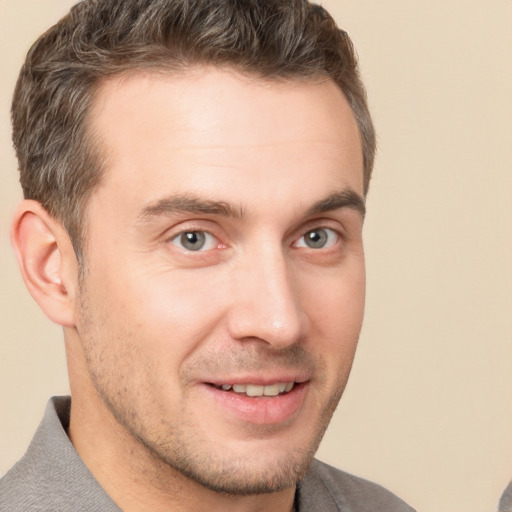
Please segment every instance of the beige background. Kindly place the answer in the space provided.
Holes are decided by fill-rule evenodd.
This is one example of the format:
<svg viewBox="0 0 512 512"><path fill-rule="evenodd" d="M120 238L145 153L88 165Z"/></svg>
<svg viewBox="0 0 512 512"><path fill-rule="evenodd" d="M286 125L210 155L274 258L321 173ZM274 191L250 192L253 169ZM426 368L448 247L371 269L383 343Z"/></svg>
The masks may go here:
<svg viewBox="0 0 512 512"><path fill-rule="evenodd" d="M370 196L366 233L369 286L366 321L350 385L320 450L320 458L389 487L423 512L494 511L499 496L512 472L512 0L325 0L324 5L333 11L340 25L349 32L357 46L381 143ZM21 195L17 183L16 164L10 144L9 102L17 71L32 40L67 10L71 0L0 0L1 87L0 92L0 259L0 475L21 455L41 417L48 396L68 391L60 329L47 322L24 288L8 243L8 219Z"/></svg>

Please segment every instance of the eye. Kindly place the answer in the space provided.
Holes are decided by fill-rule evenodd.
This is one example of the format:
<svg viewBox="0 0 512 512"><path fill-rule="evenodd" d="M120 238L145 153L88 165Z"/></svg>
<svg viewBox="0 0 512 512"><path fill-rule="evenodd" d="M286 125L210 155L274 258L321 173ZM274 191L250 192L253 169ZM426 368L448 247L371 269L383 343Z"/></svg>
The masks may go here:
<svg viewBox="0 0 512 512"><path fill-rule="evenodd" d="M313 249L321 249L328 248L334 245L338 240L339 236L334 230L327 228L317 228L307 232L307 233L302 236L296 244L297 247L305 247Z"/></svg>
<svg viewBox="0 0 512 512"><path fill-rule="evenodd" d="M171 243L181 248L191 251L204 251L212 249L216 246L216 240L214 236L207 232L203 231L185 231L172 238Z"/></svg>

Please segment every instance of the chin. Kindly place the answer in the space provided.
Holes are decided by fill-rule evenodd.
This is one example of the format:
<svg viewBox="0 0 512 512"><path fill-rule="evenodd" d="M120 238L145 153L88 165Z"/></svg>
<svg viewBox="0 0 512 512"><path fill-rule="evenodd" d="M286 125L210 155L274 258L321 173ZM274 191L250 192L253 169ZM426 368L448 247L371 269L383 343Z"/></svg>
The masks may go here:
<svg viewBox="0 0 512 512"><path fill-rule="evenodd" d="M204 460L199 464L189 461L179 467L173 466L186 477L204 487L219 493L234 495L252 495L273 493L294 487L302 479L308 468L313 455L288 456L286 461L270 457L266 462L262 461L254 462L240 456L229 460L216 461L211 464Z"/></svg>
<svg viewBox="0 0 512 512"><path fill-rule="evenodd" d="M168 467L203 487L219 493L234 495L252 495L273 493L294 487L303 477L307 471L325 431L326 424L320 429L303 428L270 438L232 441L226 444L226 439L208 439L197 435L195 442L189 437L178 442L175 437L173 444L147 447Z"/></svg>

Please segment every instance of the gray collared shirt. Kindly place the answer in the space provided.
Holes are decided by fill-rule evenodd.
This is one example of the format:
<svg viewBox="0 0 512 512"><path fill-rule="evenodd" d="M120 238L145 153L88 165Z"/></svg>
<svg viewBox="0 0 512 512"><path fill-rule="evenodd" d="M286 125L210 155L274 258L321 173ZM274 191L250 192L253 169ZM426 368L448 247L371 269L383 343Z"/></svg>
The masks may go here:
<svg viewBox="0 0 512 512"><path fill-rule="evenodd" d="M503 493L499 502L498 508L498 512L512 512L512 482L511 480Z"/></svg>
<svg viewBox="0 0 512 512"><path fill-rule="evenodd" d="M0 481L0 512L32 511L117 512L121 510L111 499L102 488L80 458L65 432L69 423L70 397L54 397L49 402L43 419L25 455ZM297 512L413 512L415 511L390 492L375 484L340 471L314 459L304 479L297 486L296 504Z"/></svg>

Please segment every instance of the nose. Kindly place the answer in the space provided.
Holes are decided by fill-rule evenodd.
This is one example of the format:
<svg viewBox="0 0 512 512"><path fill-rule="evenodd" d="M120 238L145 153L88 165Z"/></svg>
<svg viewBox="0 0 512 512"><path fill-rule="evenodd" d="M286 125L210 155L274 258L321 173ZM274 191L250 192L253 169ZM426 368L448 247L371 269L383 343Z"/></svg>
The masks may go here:
<svg viewBox="0 0 512 512"><path fill-rule="evenodd" d="M259 251L252 257L240 264L233 274L233 296L231 308L228 317L228 329L232 338L238 340L259 339L269 344L275 348L283 348L298 342L306 335L308 321L307 316L302 306L299 283L293 277L293 273L281 248L268 248Z"/></svg>

